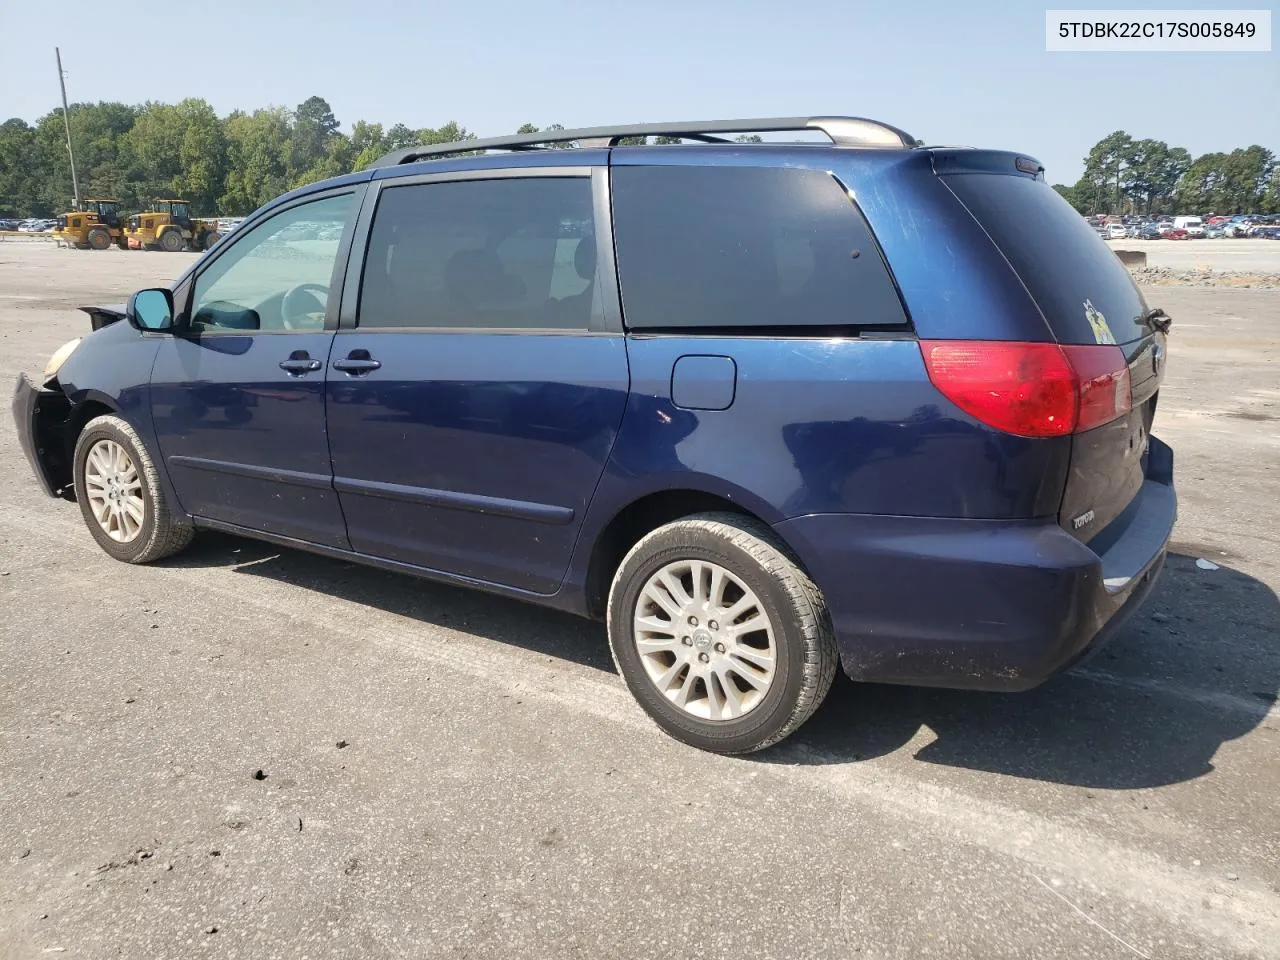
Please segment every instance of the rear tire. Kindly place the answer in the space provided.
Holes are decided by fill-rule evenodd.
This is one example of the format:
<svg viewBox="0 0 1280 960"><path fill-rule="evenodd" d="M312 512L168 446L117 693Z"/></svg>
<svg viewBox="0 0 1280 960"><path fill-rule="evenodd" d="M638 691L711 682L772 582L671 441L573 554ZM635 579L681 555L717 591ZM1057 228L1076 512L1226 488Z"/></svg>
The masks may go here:
<svg viewBox="0 0 1280 960"><path fill-rule="evenodd" d="M91 420L80 434L74 452L74 480L77 500L89 531L102 549L115 559L134 564L148 563L179 552L189 545L194 535L194 527L186 516L172 512L168 505L153 462L134 430L125 420L113 415L104 415Z"/></svg>
<svg viewBox="0 0 1280 960"><path fill-rule="evenodd" d="M769 527L753 519L732 514L707 513L666 524L641 539L621 561L610 591L607 616L610 644L616 666L639 704L664 731L687 744L716 753L739 754L760 750L783 739L803 724L822 702L834 678L838 657L828 612L820 591Z"/></svg>
<svg viewBox="0 0 1280 960"><path fill-rule="evenodd" d="M105 228L96 227L89 230L87 236L87 243L90 248L96 250L105 250L109 248L111 244L111 240L109 232Z"/></svg>
<svg viewBox="0 0 1280 960"><path fill-rule="evenodd" d="M160 246L166 252L180 252L185 248L186 244L184 239L178 230L168 230L160 238Z"/></svg>

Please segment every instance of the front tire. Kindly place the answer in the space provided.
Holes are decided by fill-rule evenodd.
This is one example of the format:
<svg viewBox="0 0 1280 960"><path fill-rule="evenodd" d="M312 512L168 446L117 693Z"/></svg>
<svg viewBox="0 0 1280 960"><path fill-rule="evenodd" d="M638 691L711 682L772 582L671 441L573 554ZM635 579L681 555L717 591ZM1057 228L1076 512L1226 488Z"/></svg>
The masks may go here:
<svg viewBox="0 0 1280 960"><path fill-rule="evenodd" d="M207 251L213 248L220 239L220 234L216 231L210 231L204 236L203 249Z"/></svg>
<svg viewBox="0 0 1280 960"><path fill-rule="evenodd" d="M180 232L176 229L167 231L160 237L160 246L166 252L180 252L185 248L186 243Z"/></svg>
<svg viewBox="0 0 1280 960"><path fill-rule="evenodd" d="M98 227L89 229L87 236L87 243L90 248L99 251L108 249L111 245L111 238L109 232L105 229Z"/></svg>
<svg viewBox="0 0 1280 960"><path fill-rule="evenodd" d="M798 728L820 705L832 683L838 659L829 617L822 594L772 531L762 523L739 515L708 513L666 524L641 539L624 558L613 579L607 613L610 644L618 670L642 708L667 734L700 749L727 754L749 753L777 743Z"/></svg>
<svg viewBox="0 0 1280 960"><path fill-rule="evenodd" d="M74 451L74 478L77 500L89 531L102 549L117 560L135 564L148 563L179 552L191 543L195 529L185 516L173 513L169 508L153 462L132 427L120 417L105 415L91 420L80 434Z"/></svg>

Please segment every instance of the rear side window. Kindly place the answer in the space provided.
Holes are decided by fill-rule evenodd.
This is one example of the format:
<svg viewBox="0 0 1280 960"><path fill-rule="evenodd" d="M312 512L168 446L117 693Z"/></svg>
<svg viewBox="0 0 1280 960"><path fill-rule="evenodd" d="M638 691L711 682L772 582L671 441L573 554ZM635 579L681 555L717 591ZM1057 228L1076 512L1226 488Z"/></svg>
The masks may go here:
<svg viewBox="0 0 1280 960"><path fill-rule="evenodd" d="M390 186L382 189L372 226L361 287L358 326L366 328L588 329L599 312L596 288L596 252L591 183L588 177L531 177Z"/></svg>
<svg viewBox="0 0 1280 960"><path fill-rule="evenodd" d="M949 175L942 178L999 247L1043 313L1058 342L1069 344L1124 343L1141 338L1147 331L1140 318L1147 307L1124 266L1087 222L1052 188L1040 180L1008 174L970 173Z"/></svg>
<svg viewBox="0 0 1280 960"><path fill-rule="evenodd" d="M903 306L868 225L844 188L828 173L813 170L739 167L619 166L611 171L615 241L625 320L630 329L897 326L907 322Z"/></svg>

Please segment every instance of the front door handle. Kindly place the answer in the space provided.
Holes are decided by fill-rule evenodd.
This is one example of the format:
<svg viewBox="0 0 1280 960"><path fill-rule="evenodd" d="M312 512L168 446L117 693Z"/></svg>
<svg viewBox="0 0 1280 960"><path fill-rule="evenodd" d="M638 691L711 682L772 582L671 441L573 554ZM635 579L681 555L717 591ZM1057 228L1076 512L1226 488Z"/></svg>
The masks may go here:
<svg viewBox="0 0 1280 960"><path fill-rule="evenodd" d="M332 363L333 368L346 373L351 376L360 376L381 368L381 362L371 358L369 351L362 349L351 350L346 358L339 358Z"/></svg>
<svg viewBox="0 0 1280 960"><path fill-rule="evenodd" d="M279 363L279 367L292 376L299 376L322 369L322 361L310 357L306 351L294 351L289 358Z"/></svg>

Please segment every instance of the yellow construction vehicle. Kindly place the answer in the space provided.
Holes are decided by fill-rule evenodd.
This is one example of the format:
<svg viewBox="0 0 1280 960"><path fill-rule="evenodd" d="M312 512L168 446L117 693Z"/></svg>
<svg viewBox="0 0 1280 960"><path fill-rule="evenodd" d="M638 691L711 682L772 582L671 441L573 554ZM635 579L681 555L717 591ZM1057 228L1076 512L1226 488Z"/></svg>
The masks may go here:
<svg viewBox="0 0 1280 960"><path fill-rule="evenodd" d="M209 249L220 239L217 220L190 217L190 203L184 199L158 198L151 202L147 211L130 217L125 230L125 240L130 249L159 249L168 252Z"/></svg>
<svg viewBox="0 0 1280 960"><path fill-rule="evenodd" d="M87 198L79 202L77 209L58 216L52 233L55 238L79 249L105 250L113 244L125 249L126 244L121 227L119 212L119 201L113 199Z"/></svg>

